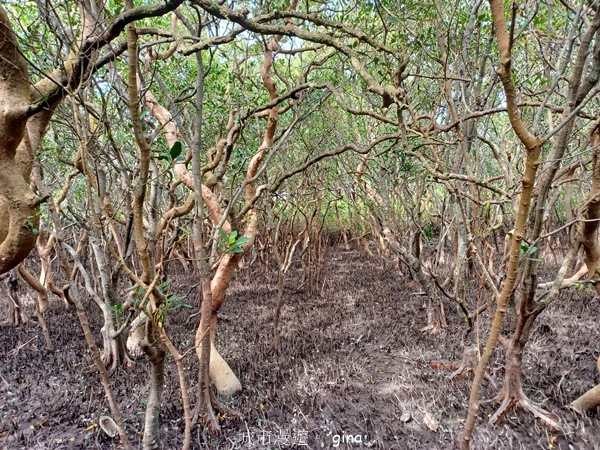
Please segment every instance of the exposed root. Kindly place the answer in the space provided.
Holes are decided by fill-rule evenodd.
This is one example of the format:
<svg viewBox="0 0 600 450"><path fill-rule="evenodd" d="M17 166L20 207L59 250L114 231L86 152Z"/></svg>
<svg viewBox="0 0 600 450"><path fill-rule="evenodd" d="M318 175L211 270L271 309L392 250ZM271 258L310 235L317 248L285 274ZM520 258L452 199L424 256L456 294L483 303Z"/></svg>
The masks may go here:
<svg viewBox="0 0 600 450"><path fill-rule="evenodd" d="M440 370L441 369L455 369L459 367L460 363L458 362L453 362L435 361L431 361L428 363L430 367Z"/></svg>
<svg viewBox="0 0 600 450"><path fill-rule="evenodd" d="M192 422L191 427L192 429L199 423L206 428L215 436L219 436L221 432L221 428L218 422L218 419L215 413L212 403L209 397L208 402L199 402L194 409L192 416ZM212 395L208 396L211 397Z"/></svg>
<svg viewBox="0 0 600 450"><path fill-rule="evenodd" d="M553 431L562 432L562 427L557 416L552 413L543 409L542 407L536 404L530 400L526 398L520 400L518 406L531 413L538 419L546 426Z"/></svg>
<svg viewBox="0 0 600 450"><path fill-rule="evenodd" d="M210 407L208 407L206 412L200 415L200 420L207 429L215 436L220 436L221 432L221 428L218 422L218 420L213 409Z"/></svg>
<svg viewBox="0 0 600 450"><path fill-rule="evenodd" d="M490 417L490 423L496 426L501 422L510 409L514 406L516 402L509 396L506 394L502 400L499 396L495 397L492 401L503 401L499 407L494 414Z"/></svg>
<svg viewBox="0 0 600 450"><path fill-rule="evenodd" d="M456 369L451 374L446 377L450 380L453 380L474 372L478 362L478 356L477 347L473 346L469 346L464 348L462 360L459 362L450 362L434 361L429 363L430 366L435 369ZM490 380L486 374L485 378Z"/></svg>
<svg viewBox="0 0 600 450"><path fill-rule="evenodd" d="M523 395L521 395L518 399L510 395L505 395L500 406L495 413L491 416L490 421L492 425L497 426L511 409L516 407L532 414L551 430L555 432L563 432L558 418L550 412L545 410L541 407Z"/></svg>
<svg viewBox="0 0 600 450"><path fill-rule="evenodd" d="M192 420L191 429L199 423L209 430L214 436L219 436L221 432L220 420L231 419L237 419L241 418L241 414L225 405L223 402L218 399L212 387L208 391L208 393L203 395L206 401L202 401L197 404L192 414L193 419Z"/></svg>
<svg viewBox="0 0 600 450"><path fill-rule="evenodd" d="M101 357L104 364L109 372L112 373L116 372L120 367L130 367L133 365L134 361L129 355L128 349L124 346L121 351L123 353L119 356L119 345L113 341L108 347L105 347Z"/></svg>
<svg viewBox="0 0 600 450"><path fill-rule="evenodd" d="M128 355L124 355L120 360L112 355L105 363L110 373L114 373L119 371L123 367L130 367L135 363Z"/></svg>
<svg viewBox="0 0 600 450"><path fill-rule="evenodd" d="M468 374L473 373L478 363L478 350L476 346L469 346L464 349L463 353L463 357L457 369L451 374L448 377L449 380L453 380L460 377Z"/></svg>
<svg viewBox="0 0 600 450"><path fill-rule="evenodd" d="M241 414L233 409L228 407L224 403L219 400L213 390L211 388L210 393L210 398L213 408L218 411L218 418L222 418L241 419Z"/></svg>

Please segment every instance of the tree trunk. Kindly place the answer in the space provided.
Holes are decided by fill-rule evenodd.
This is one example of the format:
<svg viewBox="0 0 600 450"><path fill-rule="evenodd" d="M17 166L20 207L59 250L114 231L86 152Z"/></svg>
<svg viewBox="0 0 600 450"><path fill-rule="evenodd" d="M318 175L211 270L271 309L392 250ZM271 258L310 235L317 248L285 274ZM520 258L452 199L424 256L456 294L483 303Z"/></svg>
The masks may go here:
<svg viewBox="0 0 600 450"><path fill-rule="evenodd" d="M164 384L164 367L166 350L158 331L153 327L160 326L148 320L146 324L146 336L141 346L151 364L150 390L147 401L144 430L143 445L143 450L157 450L162 448L160 438L160 418L161 400Z"/></svg>
<svg viewBox="0 0 600 450"><path fill-rule="evenodd" d="M119 366L127 365L130 361L125 338L123 331L117 322L117 312L122 303L118 301L115 287L118 277L116 273L111 273L106 256L101 244L101 239L99 231L100 224L96 224L90 228L89 239L89 243L92 248L98 272L101 290L101 299L93 290L93 286L89 286L88 289L102 311L104 319L104 323L101 331L103 338L103 361L110 370L114 370ZM80 241L78 248L82 245L85 241ZM141 334L139 343L144 338Z"/></svg>
<svg viewBox="0 0 600 450"><path fill-rule="evenodd" d="M511 57L510 40L504 14L504 4L498 0L489 0L500 54L500 64L497 72L502 82L506 97L508 114L512 129L526 149L525 171L521 180L522 187L510 250L510 256L506 279L503 284L502 289L496 299L496 308L487 342L478 365L470 394L468 415L465 424L465 430L461 439L461 450L468 450L478 411L481 385L489 362L496 348L508 302L516 287L520 256L521 246L527 230L527 224L539 160L540 151L543 143L539 138L532 134L522 121L517 104L517 92L511 68Z"/></svg>
<svg viewBox="0 0 600 450"><path fill-rule="evenodd" d="M600 265L600 245L598 241L598 230L599 226L598 221L600 217L600 119L598 119L592 128L590 135L590 142L593 152L592 183L592 187L588 195L588 205L585 217L588 221L580 225L580 229L581 243L585 250L585 263L588 269L588 279L598 281L598 273ZM592 411L600 406L600 384L590 390L574 401L569 406L574 410L582 414ZM597 293L600 294L600 283L594 281L593 285ZM600 372L600 362L598 366Z"/></svg>
<svg viewBox="0 0 600 450"><path fill-rule="evenodd" d="M511 407L516 405L525 398L522 383L522 372L523 344L521 340L517 338L517 330L506 349L505 366L505 376L504 385L498 397L501 402L502 400L502 405L490 419L490 422L497 425L504 415ZM520 329L524 322L519 322Z"/></svg>
<svg viewBox="0 0 600 450"><path fill-rule="evenodd" d="M10 272L8 278L5 282L8 291L9 305L9 322L15 325L27 324L28 320L23 310L18 290L18 278L14 272Z"/></svg>
<svg viewBox="0 0 600 450"><path fill-rule="evenodd" d="M280 341L279 324L281 311L283 303L283 297L284 281L285 277L284 272L284 268L279 265L278 276L278 281L277 302L274 317L272 348L276 351L279 347Z"/></svg>
<svg viewBox="0 0 600 450"><path fill-rule="evenodd" d="M100 374L101 380L110 408L113 418L117 426L117 430L121 439L123 447L127 450L133 450L124 427L122 416L114 397L107 371L94 340L84 308L79 299L75 284L72 279L69 285L66 285L63 289L65 299L74 306L81 327L87 344L92 354L93 359ZM70 270L66 261L66 256L62 251L60 255L61 263L66 276L70 275ZM59 222L56 220L59 218L55 215L53 219L58 228Z"/></svg>
<svg viewBox="0 0 600 450"><path fill-rule="evenodd" d="M200 364L198 378L198 403L195 410L195 414L201 422L207 425L211 430L215 434L220 432L220 427L215 416L210 394L211 384L211 376L208 369L212 366L213 350L214 348L211 341L211 334L210 325L213 308L211 284L208 275L203 272L201 315L200 321L195 338L195 348ZM206 270L206 261L200 261L201 270Z"/></svg>
<svg viewBox="0 0 600 450"><path fill-rule="evenodd" d="M210 323L210 333L209 331L211 345L210 356L210 377L218 393L224 396L229 396L238 393L242 388L241 383L238 378L228 364L219 353L215 347L215 342L217 323L218 319L217 314L217 310L214 309L214 300L213 303L213 308Z"/></svg>
<svg viewBox="0 0 600 450"><path fill-rule="evenodd" d="M531 329L536 319L546 307L540 306L532 312L524 314L523 304L521 306L515 330L507 348L505 361L505 378L504 385L498 397L502 404L490 419L491 424L496 425L512 407L518 407L531 413L553 430L560 430L560 425L558 419L525 396L523 389L523 373L522 368L524 348L529 339ZM522 297L520 301L527 301L527 299Z"/></svg>
<svg viewBox="0 0 600 450"><path fill-rule="evenodd" d="M581 414L594 411L600 406L600 385L598 385L588 391L570 404L569 407Z"/></svg>
<svg viewBox="0 0 600 450"><path fill-rule="evenodd" d="M28 180L33 164L31 145L27 131L27 109L30 98L27 64L19 49L18 44L5 11L0 6L0 185L2 189L0 195L0 274L5 273L18 265L28 255L35 245L37 234L34 230L39 229L39 218L38 211L41 200L30 188Z"/></svg>
<svg viewBox="0 0 600 450"><path fill-rule="evenodd" d="M109 370L114 370L119 366L126 366L130 361L127 350L125 335L123 332L118 332L115 322L115 312L111 310L108 304L104 304L102 307L102 311L104 319L104 324L101 329L101 333L103 338L103 353L102 357L106 366L110 368Z"/></svg>

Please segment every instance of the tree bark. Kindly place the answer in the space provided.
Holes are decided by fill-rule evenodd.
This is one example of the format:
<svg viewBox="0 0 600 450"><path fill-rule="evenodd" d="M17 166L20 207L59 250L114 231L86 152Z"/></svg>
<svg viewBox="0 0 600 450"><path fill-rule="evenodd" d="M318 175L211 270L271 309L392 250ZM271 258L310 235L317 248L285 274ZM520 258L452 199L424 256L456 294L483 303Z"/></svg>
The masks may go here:
<svg viewBox="0 0 600 450"><path fill-rule="evenodd" d="M164 386L164 367L166 350L155 324L151 319L146 322L146 335L141 344L143 350L151 364L150 389L146 407L143 446L143 450L157 450L162 448L160 438L160 421L161 397Z"/></svg>
<svg viewBox="0 0 600 450"><path fill-rule="evenodd" d="M28 180L33 164L26 137L27 129L27 110L30 97L27 64L19 49L16 38L4 9L0 5L0 274L5 273L15 267L28 255L35 245L37 234L34 230L39 228L38 208L41 200L30 188Z"/></svg>
<svg viewBox="0 0 600 450"><path fill-rule="evenodd" d="M504 386L498 397L502 404L490 419L490 423L497 425L512 407L518 407L531 413L536 417L544 422L550 429L559 430L560 426L558 420L554 418L551 414L545 411L526 396L523 390L523 351L526 344L528 342L531 329L535 320L544 309L542 307L525 316L520 313L513 336L510 340L506 351L505 366L505 375Z"/></svg>
<svg viewBox="0 0 600 450"><path fill-rule="evenodd" d="M581 396L570 404L569 407L581 414L593 411L599 407L600 407L600 385L598 385L588 391Z"/></svg>

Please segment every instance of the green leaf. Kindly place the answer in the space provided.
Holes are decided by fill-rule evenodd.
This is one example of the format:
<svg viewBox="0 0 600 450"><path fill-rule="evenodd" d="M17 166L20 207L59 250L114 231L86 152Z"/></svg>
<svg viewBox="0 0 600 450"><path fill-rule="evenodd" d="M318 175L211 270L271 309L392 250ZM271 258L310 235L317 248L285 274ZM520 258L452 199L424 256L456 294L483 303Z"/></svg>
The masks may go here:
<svg viewBox="0 0 600 450"><path fill-rule="evenodd" d="M176 141L171 148L169 152L171 159L174 160L180 156L182 152L182 145L180 141Z"/></svg>
<svg viewBox="0 0 600 450"><path fill-rule="evenodd" d="M245 236L243 236L236 240L236 245L240 246L250 241L250 238Z"/></svg>

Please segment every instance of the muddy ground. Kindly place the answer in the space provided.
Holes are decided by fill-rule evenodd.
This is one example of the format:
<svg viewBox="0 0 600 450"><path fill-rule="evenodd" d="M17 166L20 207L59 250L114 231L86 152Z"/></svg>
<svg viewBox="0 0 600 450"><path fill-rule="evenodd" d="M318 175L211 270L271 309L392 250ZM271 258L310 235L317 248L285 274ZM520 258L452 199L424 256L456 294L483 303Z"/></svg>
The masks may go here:
<svg viewBox="0 0 600 450"><path fill-rule="evenodd" d="M301 269L291 269L287 276L280 352L271 351L272 319L277 293L274 273L265 274L255 266L236 276L225 303L219 333L219 348L243 382L244 391L228 403L243 415L241 419L223 418L223 436L214 439L197 427L193 433L193 448L211 449L350 448L397 449L455 449L466 413L472 375L450 381L451 368L434 363L461 360L464 324L451 302L444 303L449 326L437 334L419 331L427 324L423 298L406 276L398 273L391 263L384 271L380 262L353 250L329 249L322 268L324 283L314 290L300 284ZM97 427L98 418L109 412L99 379L73 311L55 300L46 317L56 351L47 351L39 328L33 319L29 326L0 325L0 449L118 449L118 441L108 438ZM482 405L472 449L600 449L600 424L597 416L581 418L566 410L564 406L598 382L595 357L600 355L599 329L600 302L590 293L575 290L564 293L539 319L524 358L526 393L560 418L564 432L554 433L523 412L513 410L499 427L492 427L485 419L495 412L493 402ZM149 366L142 358L132 367L119 370L111 378L132 441L140 443ZM180 448L183 432L181 403L175 366L169 359L162 416L164 449ZM194 309L183 308L169 318L168 331L181 352L190 348L198 318L186 323L186 317L198 310L196 298L188 298ZM500 347L491 363L482 398L491 400L502 386L504 350ZM183 272L173 284L183 293L197 281ZM478 294L478 282L468 288L469 304L485 301L485 293ZM97 307L88 302L89 315L96 334L101 325ZM194 394L196 361L192 353L186 361L191 370L188 381ZM477 325L477 334L482 341L487 334L488 318L484 313Z"/></svg>

